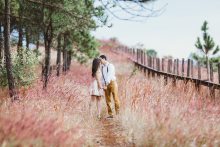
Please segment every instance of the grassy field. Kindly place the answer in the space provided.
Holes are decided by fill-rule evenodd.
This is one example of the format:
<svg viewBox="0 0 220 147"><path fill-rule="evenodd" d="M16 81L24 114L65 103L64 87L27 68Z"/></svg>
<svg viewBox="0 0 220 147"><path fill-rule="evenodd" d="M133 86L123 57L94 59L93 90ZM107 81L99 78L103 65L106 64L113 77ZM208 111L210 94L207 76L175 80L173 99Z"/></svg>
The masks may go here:
<svg viewBox="0 0 220 147"><path fill-rule="evenodd" d="M105 100L102 100L102 118L100 122L96 117L96 109L94 104L92 110L92 115L90 115L88 106L90 101L90 97L88 92L91 80L91 72L90 66L82 65L74 62L69 73L58 78L54 76L51 77L50 82L46 91L42 91L42 83L39 78L34 84L26 89L22 89L20 92L22 96L20 102L12 104L1 91L0 122L0 144L3 146L188 146L220 146L220 103L218 98L214 101L209 98L207 89L204 87L199 95L195 90L193 85L185 85L179 82L175 88L170 84L164 86L163 79L157 78L156 79L148 78L134 68L132 63L122 56L114 53L108 50L102 50L103 53L107 55L111 63L115 63L119 87L119 94L121 102L120 115L112 120L109 121L105 120L106 114Z"/></svg>

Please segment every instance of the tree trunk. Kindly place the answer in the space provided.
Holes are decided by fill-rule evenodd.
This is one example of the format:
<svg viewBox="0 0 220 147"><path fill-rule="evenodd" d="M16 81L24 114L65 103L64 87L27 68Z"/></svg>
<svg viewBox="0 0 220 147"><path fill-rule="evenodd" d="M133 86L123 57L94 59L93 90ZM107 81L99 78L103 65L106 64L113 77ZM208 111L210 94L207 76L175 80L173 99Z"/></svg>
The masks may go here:
<svg viewBox="0 0 220 147"><path fill-rule="evenodd" d="M207 73L207 80L210 81L210 65L208 55L206 55L206 59Z"/></svg>
<svg viewBox="0 0 220 147"><path fill-rule="evenodd" d="M39 43L40 39L40 34L38 32L36 42L36 50L35 48L36 53L36 57L38 57L40 52L39 51L39 45L40 41Z"/></svg>
<svg viewBox="0 0 220 147"><path fill-rule="evenodd" d="M39 50L40 40L40 34L37 34L36 49L38 51Z"/></svg>
<svg viewBox="0 0 220 147"><path fill-rule="evenodd" d="M26 49L29 49L30 40L29 35L29 30L30 29L26 28Z"/></svg>
<svg viewBox="0 0 220 147"><path fill-rule="evenodd" d="M10 0L5 0L5 20L4 33L5 55L6 63L5 61L6 66L7 74L9 89L9 94L12 100L13 101L18 99L18 97L15 87L15 82L12 70L13 66L12 65L11 59L10 44Z"/></svg>
<svg viewBox="0 0 220 147"><path fill-rule="evenodd" d="M67 48L66 50L67 42L67 36L68 35L64 34L64 38L63 51L63 72L66 72L67 70Z"/></svg>
<svg viewBox="0 0 220 147"><path fill-rule="evenodd" d="M70 69L72 58L72 51L68 51L67 65L67 70L71 70Z"/></svg>
<svg viewBox="0 0 220 147"><path fill-rule="evenodd" d="M19 17L18 32L19 36L18 40L17 49L18 55L22 55L23 40L23 27L22 25L23 21L22 23L23 11L23 6L21 5L23 5L21 1L19 1Z"/></svg>
<svg viewBox="0 0 220 147"><path fill-rule="evenodd" d="M61 75L60 74L61 58L61 36L59 33L57 40L58 44L57 49L57 62L56 60L57 68L57 76Z"/></svg>
<svg viewBox="0 0 220 147"><path fill-rule="evenodd" d="M44 33L45 50L45 64L44 69L45 67L44 72L44 83L43 88L45 89L47 86L49 78L50 62L51 51L50 49L52 41L52 31L53 33L52 26L52 21L51 19Z"/></svg>
<svg viewBox="0 0 220 147"><path fill-rule="evenodd" d="M0 22L0 67L3 62L4 53L3 50L4 50L3 47L4 47L3 44L4 43L3 40L4 42L3 37L2 26L2 22Z"/></svg>
<svg viewBox="0 0 220 147"><path fill-rule="evenodd" d="M22 49L23 45L23 32L21 24L19 24L18 35L18 46L17 47L18 55L22 60L23 58L23 47Z"/></svg>
<svg viewBox="0 0 220 147"><path fill-rule="evenodd" d="M21 24L19 24L19 31L18 29L19 33L18 31L19 35L17 47L18 54L22 53L23 41L23 32Z"/></svg>

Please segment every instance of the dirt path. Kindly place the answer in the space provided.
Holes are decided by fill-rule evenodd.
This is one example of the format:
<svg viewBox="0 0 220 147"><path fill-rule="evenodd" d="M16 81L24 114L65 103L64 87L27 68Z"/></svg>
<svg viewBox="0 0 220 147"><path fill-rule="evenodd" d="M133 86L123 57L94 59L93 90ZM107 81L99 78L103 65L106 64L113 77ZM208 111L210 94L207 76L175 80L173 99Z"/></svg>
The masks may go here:
<svg viewBox="0 0 220 147"><path fill-rule="evenodd" d="M126 130L122 128L122 127L119 122L116 118L112 119L107 119L103 118L100 122L97 134L95 135L96 137L95 141L97 146L114 147L133 147L135 146L131 141L130 143L127 137L126 139Z"/></svg>
<svg viewBox="0 0 220 147"><path fill-rule="evenodd" d="M111 119L102 118L98 123L98 125L96 133L94 135L95 140L93 141L93 145L100 147L132 147L136 146L131 142L133 141L129 141L126 134L126 129L123 128L117 118ZM102 53L106 55L109 59L115 66L117 70L117 74L123 74L124 71L120 71L125 68L127 63L123 64L123 68L121 68L121 63L124 63L120 60L125 60L124 62L126 62L126 60L119 55L115 54L110 51L106 51L102 50ZM56 58L56 53L53 49L52 51L51 56L51 63L52 65L55 64ZM44 48L42 47L40 47L40 51L42 55L41 58L41 60L44 56Z"/></svg>
<svg viewBox="0 0 220 147"><path fill-rule="evenodd" d="M112 119L106 119L105 117L101 119L99 123L98 122L97 134L95 134L95 139L94 143L96 146L103 147L135 147L135 144L131 142L133 140L127 137L128 130L125 129L127 128L123 128L119 121L120 117L120 115L116 117L115 117ZM131 72L130 69L132 69L128 66L130 66L127 61L126 58L121 58L121 56L108 51L107 52L102 50L102 53L106 55L109 58L110 62L114 64L117 71L116 72L118 81L120 80L119 75L124 75L124 72L129 73L127 72ZM125 67L128 70L124 71ZM114 102L113 100L112 103Z"/></svg>

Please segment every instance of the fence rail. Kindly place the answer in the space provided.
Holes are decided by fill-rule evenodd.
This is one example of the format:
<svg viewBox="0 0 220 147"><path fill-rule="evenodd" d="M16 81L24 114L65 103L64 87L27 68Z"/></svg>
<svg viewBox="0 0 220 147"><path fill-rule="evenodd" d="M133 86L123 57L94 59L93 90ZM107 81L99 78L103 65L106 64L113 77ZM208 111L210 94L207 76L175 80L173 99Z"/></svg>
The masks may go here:
<svg viewBox="0 0 220 147"><path fill-rule="evenodd" d="M145 73L154 77L155 75L160 76L164 76L165 84L167 84L168 80L168 79L172 79L172 83L176 84L176 80L183 80L185 83L190 82L194 83L197 90L198 90L199 92L201 84L203 86L209 87L211 97L215 97L215 91L216 89L220 90L220 63L217 64L217 75L218 80L215 80L218 82L214 82L214 75L213 65L211 62L208 69L201 66L201 63L194 64L193 60L189 59L185 60L185 59L180 60L178 59L168 59L162 58L162 59L154 57L148 56L144 50L122 47L120 47L114 50L118 53L122 53L128 56L129 58L139 69L144 71ZM206 79L202 80L202 74L204 74L204 70L202 73L202 69L209 72L206 73ZM197 73L194 72L197 71ZM181 61L182 63L179 62Z"/></svg>

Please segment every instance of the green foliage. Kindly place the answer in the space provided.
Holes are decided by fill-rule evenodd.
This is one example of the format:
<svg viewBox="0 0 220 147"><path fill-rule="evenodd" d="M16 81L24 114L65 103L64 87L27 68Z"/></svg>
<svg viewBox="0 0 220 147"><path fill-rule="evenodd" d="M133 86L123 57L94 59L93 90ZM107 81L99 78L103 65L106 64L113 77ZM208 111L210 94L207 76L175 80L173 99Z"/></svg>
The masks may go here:
<svg viewBox="0 0 220 147"><path fill-rule="evenodd" d="M203 65L206 65L208 67L209 62L211 62L215 65L214 66L215 69L217 64L220 60L220 56L216 56L219 51L220 50L218 45L216 46L215 47L215 43L212 37L207 32L209 28L208 27L208 22L206 21L204 21L203 26L202 24L201 30L203 33L203 43L199 37L197 39L195 46L200 52L201 53L193 53L189 56Z"/></svg>
<svg viewBox="0 0 220 147"><path fill-rule="evenodd" d="M204 55L199 54L195 53L191 53L190 55L190 59L191 58L195 60L201 64L203 66L205 66L207 63L206 56ZM216 69L217 71L217 64L220 63L220 56L215 56L217 57L213 57L209 58L210 63L212 63L215 71Z"/></svg>
<svg viewBox="0 0 220 147"><path fill-rule="evenodd" d="M42 56L41 55L41 54L39 50L38 49L34 49L33 52L35 53L36 57Z"/></svg>
<svg viewBox="0 0 220 147"><path fill-rule="evenodd" d="M52 36L53 42L52 46L55 46L56 40L59 34L68 34L69 42L67 46L68 50L74 50L73 46L77 47L77 52L80 52L86 56L86 58L92 58L98 54L97 45L96 39L91 35L91 30L95 30L98 26L105 25L107 22L108 17L105 13L105 8L101 5L96 5L94 0L57 0L37 1L11 0L11 9L13 17L11 17L11 27L15 30L19 31L19 27L23 27L22 28L24 36L27 29L29 32L29 38L30 42L35 44L38 39L39 41L39 35L42 39L48 25L51 19L53 28ZM1 0L0 13L4 14L3 4L5 2ZM0 21L3 21L3 17L2 19L0 15ZM46 4L43 7L43 1Z"/></svg>
<svg viewBox="0 0 220 147"><path fill-rule="evenodd" d="M88 61L88 57L83 54L76 54L75 56L78 62L80 62L82 64L87 62Z"/></svg>
<svg viewBox="0 0 220 147"><path fill-rule="evenodd" d="M193 59L201 63L201 65L206 65L206 59L205 55L201 55L196 53L191 53L189 58Z"/></svg>
<svg viewBox="0 0 220 147"><path fill-rule="evenodd" d="M36 77L35 68L38 62L36 55L33 51L25 50L27 51L23 51L22 56L22 57L16 54L13 54L13 73L15 77L16 85L21 86L27 86L31 84L35 79ZM0 86L3 87L7 86L7 79L6 68L4 67L0 67L1 68L0 73Z"/></svg>
<svg viewBox="0 0 220 147"><path fill-rule="evenodd" d="M97 51L98 44L95 38L93 37L88 33L87 32L86 37L79 42L79 46L77 47L79 47L79 51L85 54L87 57L92 58L93 58L98 55L98 49Z"/></svg>
<svg viewBox="0 0 220 147"><path fill-rule="evenodd" d="M146 49L146 54L149 56L156 57L157 56L157 52L153 49L148 49L147 51Z"/></svg>
<svg viewBox="0 0 220 147"><path fill-rule="evenodd" d="M104 8L101 6L97 6L95 5L95 1L91 0L83 1L85 0L77 1L73 1L65 0L63 4L63 10L61 11L56 11L53 16L54 34L56 37L60 34L68 34L67 37L68 35L66 42L66 50L72 52L74 57L81 63L82 63L86 62L89 58L93 58L99 54L98 49L98 44L96 40L91 34L91 30L95 30L98 27L99 23L104 24L106 23L107 19L107 17L104 12Z"/></svg>
<svg viewBox="0 0 220 147"><path fill-rule="evenodd" d="M199 37L198 37L195 45L197 49L201 51L205 56L209 56L209 55L211 51L213 56L214 55L218 53L219 52L219 48L218 44L215 48L215 44L212 37L207 33L209 32L207 32L209 28L208 29L208 25L207 27L208 23L209 22L205 21L202 26L201 29L203 33L203 43Z"/></svg>

